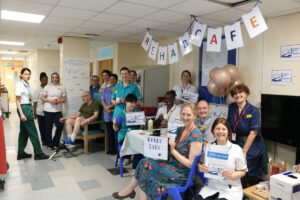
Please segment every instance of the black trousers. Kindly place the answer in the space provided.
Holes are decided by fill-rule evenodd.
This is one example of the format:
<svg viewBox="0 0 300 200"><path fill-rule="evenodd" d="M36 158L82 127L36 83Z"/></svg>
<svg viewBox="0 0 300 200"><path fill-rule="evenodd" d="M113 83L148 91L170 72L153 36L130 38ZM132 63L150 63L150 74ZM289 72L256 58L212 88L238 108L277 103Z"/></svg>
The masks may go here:
<svg viewBox="0 0 300 200"><path fill-rule="evenodd" d="M64 125L64 123L62 123L58 120L63 117L61 112L48 112L44 111L45 116L46 138L46 145L50 147L57 146L59 144L63 129ZM52 139L52 133L53 125L54 123L56 127L55 135Z"/></svg>
<svg viewBox="0 0 300 200"><path fill-rule="evenodd" d="M37 119L40 133L41 137L42 144L44 145L48 144L46 142L46 136L45 121L45 117L40 115L37 115Z"/></svg>
<svg viewBox="0 0 300 200"><path fill-rule="evenodd" d="M118 149L117 145L118 146L116 134L114 130L113 129L113 122L105 122L105 125L108 136L108 152L113 153L117 153L117 147Z"/></svg>
<svg viewBox="0 0 300 200"><path fill-rule="evenodd" d="M136 169L137 166L140 160L141 160L145 157L141 154L134 154L132 164L132 169ZM122 158L126 159L130 159L131 157L131 155L127 155ZM123 144L124 140L123 138L123 140L118 144Z"/></svg>

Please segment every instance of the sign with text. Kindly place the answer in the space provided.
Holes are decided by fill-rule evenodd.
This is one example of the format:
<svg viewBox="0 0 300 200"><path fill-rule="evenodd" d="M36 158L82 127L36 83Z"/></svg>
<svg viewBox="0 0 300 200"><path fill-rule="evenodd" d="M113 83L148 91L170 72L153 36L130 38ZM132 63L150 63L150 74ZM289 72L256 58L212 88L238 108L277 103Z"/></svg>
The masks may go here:
<svg viewBox="0 0 300 200"><path fill-rule="evenodd" d="M280 46L280 59L283 60L300 60L300 44L295 44L297 45L288 45Z"/></svg>
<svg viewBox="0 0 300 200"><path fill-rule="evenodd" d="M272 84L283 85L291 85L292 83L292 70L272 70Z"/></svg>
<svg viewBox="0 0 300 200"><path fill-rule="evenodd" d="M154 159L167 160L168 158L168 138L164 137L147 136L144 140L144 156L150 158Z"/></svg>
<svg viewBox="0 0 300 200"><path fill-rule="evenodd" d="M129 112L131 113L126 113L126 125L128 126L141 125L145 125L145 113L143 112Z"/></svg>

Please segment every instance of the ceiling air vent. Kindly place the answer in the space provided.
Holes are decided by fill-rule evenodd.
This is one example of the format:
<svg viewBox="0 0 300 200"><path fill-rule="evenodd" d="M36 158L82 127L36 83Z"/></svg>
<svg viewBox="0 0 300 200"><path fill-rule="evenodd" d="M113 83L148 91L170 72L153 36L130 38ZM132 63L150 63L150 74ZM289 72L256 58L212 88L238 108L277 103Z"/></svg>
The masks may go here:
<svg viewBox="0 0 300 200"><path fill-rule="evenodd" d="M95 37L100 36L98 34L88 33L83 34L87 36L91 36Z"/></svg>
<svg viewBox="0 0 300 200"><path fill-rule="evenodd" d="M257 1L258 0L209 0L209 1L223 5L231 7L234 7L246 4Z"/></svg>
<svg viewBox="0 0 300 200"><path fill-rule="evenodd" d="M23 50L19 50L19 53L27 53L29 51Z"/></svg>

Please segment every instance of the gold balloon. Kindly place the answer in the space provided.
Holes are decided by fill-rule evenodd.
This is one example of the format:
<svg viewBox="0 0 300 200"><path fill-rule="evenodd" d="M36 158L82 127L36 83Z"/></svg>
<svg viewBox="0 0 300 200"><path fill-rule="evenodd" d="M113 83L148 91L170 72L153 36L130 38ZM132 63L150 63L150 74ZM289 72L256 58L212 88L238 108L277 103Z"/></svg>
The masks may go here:
<svg viewBox="0 0 300 200"><path fill-rule="evenodd" d="M223 88L223 90L226 90L230 85L231 81L231 77L230 73L225 70L226 69L221 68L220 69L215 71L213 75L213 79L212 79L214 83L215 83L218 88Z"/></svg>
<svg viewBox="0 0 300 200"><path fill-rule="evenodd" d="M213 68L210 72L209 76L210 80L213 80L214 73L220 69L219 67L214 67L216 68Z"/></svg>
<svg viewBox="0 0 300 200"><path fill-rule="evenodd" d="M239 78L232 84L231 88L235 86L243 83L243 81Z"/></svg>
<svg viewBox="0 0 300 200"><path fill-rule="evenodd" d="M207 88L210 93L215 96L226 96L224 95L228 92L227 91L226 89L217 87L217 85L211 80L210 80L207 85Z"/></svg>
<svg viewBox="0 0 300 200"><path fill-rule="evenodd" d="M224 69L229 73L231 77L231 81L230 85L231 85L237 80L239 76L237 67L236 66L231 64L228 64L224 66L223 69Z"/></svg>

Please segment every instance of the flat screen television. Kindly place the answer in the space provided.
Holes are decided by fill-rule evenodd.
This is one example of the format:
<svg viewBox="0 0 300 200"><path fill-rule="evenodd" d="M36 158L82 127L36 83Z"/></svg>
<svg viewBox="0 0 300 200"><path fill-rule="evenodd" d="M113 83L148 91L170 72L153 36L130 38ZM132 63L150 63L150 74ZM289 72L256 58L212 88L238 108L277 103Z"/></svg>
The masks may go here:
<svg viewBox="0 0 300 200"><path fill-rule="evenodd" d="M292 146L296 147L300 147L300 97L296 96L278 95L262 94L261 103L261 119L262 133L264 138L270 140Z"/></svg>

